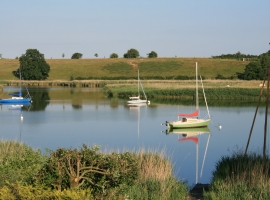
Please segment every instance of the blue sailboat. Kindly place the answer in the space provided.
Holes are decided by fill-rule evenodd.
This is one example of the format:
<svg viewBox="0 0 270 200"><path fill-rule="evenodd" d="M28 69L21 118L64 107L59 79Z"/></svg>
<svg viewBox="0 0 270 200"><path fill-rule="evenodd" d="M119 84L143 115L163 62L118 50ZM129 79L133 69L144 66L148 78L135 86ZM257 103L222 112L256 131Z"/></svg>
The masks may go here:
<svg viewBox="0 0 270 200"><path fill-rule="evenodd" d="M10 104L14 105L23 104L30 104L32 101L32 99L27 88L25 86L27 93L25 97L22 96L22 80L20 67L19 67L20 83L20 89L18 93L10 94L8 95L13 97L9 98L3 99L0 99L0 104Z"/></svg>

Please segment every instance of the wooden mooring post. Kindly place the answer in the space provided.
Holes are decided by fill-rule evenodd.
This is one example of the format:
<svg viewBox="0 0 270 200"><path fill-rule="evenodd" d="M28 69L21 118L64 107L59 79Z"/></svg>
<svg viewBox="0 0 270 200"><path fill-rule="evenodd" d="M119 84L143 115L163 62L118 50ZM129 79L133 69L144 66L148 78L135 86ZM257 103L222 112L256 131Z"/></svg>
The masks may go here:
<svg viewBox="0 0 270 200"><path fill-rule="evenodd" d="M263 154L264 158L266 155L266 147L267 135L268 111L269 91L270 73L270 63L269 61L268 67L266 71L266 73L262 86L260 93L259 101L258 102L254 116L253 121L250 132L248 140L246 147L245 154L243 155L246 155L248 150L248 148L250 141L254 125L256 118L257 113L259 105L260 105L261 97L263 93L263 91L265 84L266 76L267 78L267 83L266 100L265 116L264 131L264 137Z"/></svg>

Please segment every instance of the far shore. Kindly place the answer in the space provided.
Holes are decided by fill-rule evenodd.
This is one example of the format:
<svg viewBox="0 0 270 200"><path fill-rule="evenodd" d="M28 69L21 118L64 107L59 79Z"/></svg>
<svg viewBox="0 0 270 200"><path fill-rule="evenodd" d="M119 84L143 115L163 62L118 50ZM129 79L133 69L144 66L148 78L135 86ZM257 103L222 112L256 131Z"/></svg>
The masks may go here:
<svg viewBox="0 0 270 200"><path fill-rule="evenodd" d="M137 80L131 80L74 80L70 81L66 80L49 80L35 81L37 80L24 81L24 85L32 87L49 87L47 86L54 87L60 86L67 87L84 87L95 88L112 87L134 86L135 87L138 85ZM263 81L259 80L253 80L249 81L241 80L203 80L203 84L205 88L223 88L227 87L238 88L261 88ZM143 84L145 89L150 88L168 89L187 88L195 88L194 80L140 80ZM19 80L2 80L0 83L0 92L2 87L7 86L19 86L20 82Z"/></svg>

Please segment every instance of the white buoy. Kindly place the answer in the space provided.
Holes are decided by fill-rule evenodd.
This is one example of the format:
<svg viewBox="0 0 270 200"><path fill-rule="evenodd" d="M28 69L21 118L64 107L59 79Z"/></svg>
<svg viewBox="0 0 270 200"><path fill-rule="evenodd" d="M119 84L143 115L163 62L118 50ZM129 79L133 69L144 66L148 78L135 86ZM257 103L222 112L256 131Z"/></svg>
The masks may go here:
<svg viewBox="0 0 270 200"><path fill-rule="evenodd" d="M220 126L219 124L218 129L221 130L222 128L221 124Z"/></svg>
<svg viewBox="0 0 270 200"><path fill-rule="evenodd" d="M23 116L21 114L21 121L23 121Z"/></svg>

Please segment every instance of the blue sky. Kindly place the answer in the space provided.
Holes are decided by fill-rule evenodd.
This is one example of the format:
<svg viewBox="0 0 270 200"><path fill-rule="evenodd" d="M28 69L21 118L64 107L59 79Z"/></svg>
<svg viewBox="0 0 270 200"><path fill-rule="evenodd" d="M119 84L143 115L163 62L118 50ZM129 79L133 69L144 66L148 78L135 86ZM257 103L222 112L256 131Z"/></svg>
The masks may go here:
<svg viewBox="0 0 270 200"><path fill-rule="evenodd" d="M82 0L78 1L72 0L48 0L44 1L30 0L0 0L0 52L3 58L13 58L21 56L28 49L37 49L48 58L62 58L63 52L66 58L70 58L74 52L83 53L83 58L94 58L96 52L99 58L108 58L111 53L116 53L121 57L131 48L137 49L143 58L152 51L156 51L159 57L209 57L223 54L240 52L246 54L258 55L267 52L270 48L270 0L228 0L224 1L210 0L167 0L138 0L134 1L128 0Z"/></svg>

